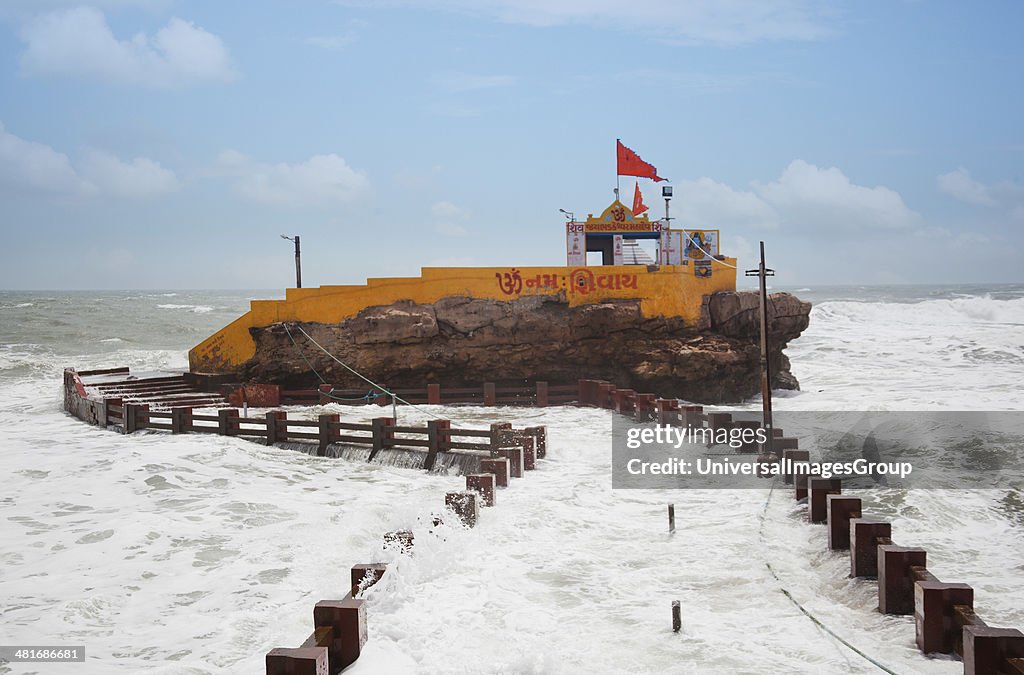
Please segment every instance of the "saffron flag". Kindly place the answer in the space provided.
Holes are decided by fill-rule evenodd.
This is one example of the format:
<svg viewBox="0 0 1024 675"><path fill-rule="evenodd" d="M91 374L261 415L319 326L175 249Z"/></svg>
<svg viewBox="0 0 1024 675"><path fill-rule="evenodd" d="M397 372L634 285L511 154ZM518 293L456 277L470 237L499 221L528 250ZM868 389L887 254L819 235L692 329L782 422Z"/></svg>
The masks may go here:
<svg viewBox="0 0 1024 675"><path fill-rule="evenodd" d="M635 184L635 188L632 212L634 216L638 216L649 209L643 202L643 196L639 188L638 181Z"/></svg>
<svg viewBox="0 0 1024 675"><path fill-rule="evenodd" d="M624 175L642 177L651 179L656 182L666 180L658 176L656 168L652 165L644 161L633 151L629 148L625 146L617 138L617 175Z"/></svg>

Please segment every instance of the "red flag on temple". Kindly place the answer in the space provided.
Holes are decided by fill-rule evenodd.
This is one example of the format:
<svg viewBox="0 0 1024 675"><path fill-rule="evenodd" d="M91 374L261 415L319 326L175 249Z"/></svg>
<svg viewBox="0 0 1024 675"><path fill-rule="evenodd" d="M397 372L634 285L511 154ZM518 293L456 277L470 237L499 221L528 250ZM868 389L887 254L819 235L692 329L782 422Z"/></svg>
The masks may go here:
<svg viewBox="0 0 1024 675"><path fill-rule="evenodd" d="M657 182L665 179L658 176L656 168L652 165L644 161L633 151L624 145L617 138L617 175L624 175L648 178Z"/></svg>
<svg viewBox="0 0 1024 675"><path fill-rule="evenodd" d="M643 202L643 196L639 188L638 181L635 184L635 188L632 212L634 216L638 216L649 209Z"/></svg>

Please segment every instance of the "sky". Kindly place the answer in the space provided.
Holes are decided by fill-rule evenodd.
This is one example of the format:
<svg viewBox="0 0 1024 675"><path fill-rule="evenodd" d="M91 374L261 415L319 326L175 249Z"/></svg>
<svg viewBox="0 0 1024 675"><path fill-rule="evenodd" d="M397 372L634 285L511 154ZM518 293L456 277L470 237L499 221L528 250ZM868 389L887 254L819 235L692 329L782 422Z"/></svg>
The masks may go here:
<svg viewBox="0 0 1024 675"><path fill-rule="evenodd" d="M720 229L722 252L753 268L758 240L763 240L779 286L1024 282L1024 4L1018 1L802 0L328 0L221 2L178 0L0 0L0 289L277 289L294 284L293 248L280 234L302 235L304 285L360 283L367 277L416 276L420 267L565 265L564 208L580 218L608 207L616 185L615 142L618 137L671 181L673 227ZM638 181L654 218L665 215L660 184ZM622 177L623 201L630 203L635 179Z"/></svg>

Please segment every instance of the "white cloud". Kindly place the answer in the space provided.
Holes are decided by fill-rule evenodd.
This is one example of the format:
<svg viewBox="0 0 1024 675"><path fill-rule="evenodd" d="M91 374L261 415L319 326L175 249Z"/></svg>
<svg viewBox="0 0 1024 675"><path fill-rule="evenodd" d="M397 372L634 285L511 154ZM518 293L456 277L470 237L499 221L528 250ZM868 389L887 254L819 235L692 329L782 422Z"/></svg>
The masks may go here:
<svg viewBox="0 0 1024 675"><path fill-rule="evenodd" d="M779 215L771 206L753 192L733 189L729 186L706 177L691 181L686 180L675 183L674 197L670 213L680 221L690 227L709 226L725 228L742 227L773 227L779 224Z"/></svg>
<svg viewBox="0 0 1024 675"><path fill-rule="evenodd" d="M27 190L74 196L105 195L136 198L153 196L175 191L181 187L176 175L153 160L141 157L126 162L109 153L99 150L86 150L77 170L66 154L57 151L48 145L24 140L6 131L0 122L0 184L20 191Z"/></svg>
<svg viewBox="0 0 1024 675"><path fill-rule="evenodd" d="M987 207L1001 211L1013 222L1024 222L1024 184L1005 180L987 186L973 179L967 169L961 167L955 171L937 177L937 183L940 190L963 202Z"/></svg>
<svg viewBox="0 0 1024 675"><path fill-rule="evenodd" d="M20 190L26 190L56 193L88 193L93 188L78 175L67 156L44 144L24 140L6 131L0 122L0 184Z"/></svg>
<svg viewBox="0 0 1024 675"><path fill-rule="evenodd" d="M736 45L767 41L791 40L806 41L827 38L835 32L831 25L838 14L832 3L812 0L635 0L629 3L616 0L447 0L340 0L338 4L365 6L424 7L485 17L508 23L541 26L580 24L612 29L622 29L682 42Z"/></svg>
<svg viewBox="0 0 1024 675"><path fill-rule="evenodd" d="M240 195L257 202L279 205L303 205L313 203L338 203L351 201L369 189L369 181L363 172L352 169L344 159L335 154L316 155L303 162L293 164L283 163L273 164L258 162L232 149L221 153L219 163L223 172L236 178L235 189Z"/></svg>
<svg viewBox="0 0 1024 675"><path fill-rule="evenodd" d="M864 230L895 230L921 226L921 216L906 206L898 192L884 186L868 187L855 184L837 168L821 168L799 159L791 162L778 179L764 183L755 180L749 190L738 189L706 177L691 181L677 182L672 208L678 223L722 228L768 227L807 231L823 231L831 234Z"/></svg>
<svg viewBox="0 0 1024 675"><path fill-rule="evenodd" d="M356 39L355 35L351 34L336 34L338 35L320 36L313 36L309 37L304 40L305 44L327 50L337 51L353 43Z"/></svg>
<svg viewBox="0 0 1024 675"><path fill-rule="evenodd" d="M968 203L986 206L995 206L996 202L986 186L972 179L967 169L961 167L955 171L938 176L937 181L939 189L957 199Z"/></svg>
<svg viewBox="0 0 1024 675"><path fill-rule="evenodd" d="M121 160L109 153L99 150L88 150L82 159L82 174L102 193L121 197L138 198L150 197L177 191L180 187L180 183L174 172L163 167L159 163L147 158L139 157L127 162Z"/></svg>
<svg viewBox="0 0 1024 675"><path fill-rule="evenodd" d="M468 216L468 212L464 209L448 201L441 201L434 203L431 207L431 213L435 218L444 219L464 219Z"/></svg>
<svg viewBox="0 0 1024 675"><path fill-rule="evenodd" d="M114 36L102 12L89 6L56 11L30 19L20 32L25 48L20 57L21 71L28 75L52 75L90 77L118 83L159 87L177 87L196 82L227 81L234 77L227 51L220 38L193 24L174 17L151 38L140 32L127 40L121 40Z"/></svg>
<svg viewBox="0 0 1024 675"><path fill-rule="evenodd" d="M444 236L451 237L464 237L468 235L468 230L464 227L460 225L448 222L443 222L435 225L434 228L436 232Z"/></svg>
<svg viewBox="0 0 1024 675"><path fill-rule="evenodd" d="M448 201L438 201L431 206L431 212L436 222L434 226L435 231L443 236L454 237L466 237L469 233L467 229L453 221L466 221L469 217L469 212L453 203Z"/></svg>
<svg viewBox="0 0 1024 675"><path fill-rule="evenodd" d="M369 24L365 20L357 19L350 19L347 23L348 29L342 32L330 35L312 36L305 39L304 43L311 46L333 51L339 50L351 44L357 40L359 32L366 28Z"/></svg>
<svg viewBox="0 0 1024 675"><path fill-rule="evenodd" d="M777 181L764 184L755 182L753 186L758 195L781 214L786 224L802 228L835 230L880 229L899 229L920 225L920 216L905 205L899 193L885 186L867 187L854 184L836 167L823 169L799 159L791 162Z"/></svg>
<svg viewBox="0 0 1024 675"><path fill-rule="evenodd" d="M454 71L431 75L430 81L437 87L449 93L457 93L510 86L515 83L515 78L509 75L492 75L476 74Z"/></svg>

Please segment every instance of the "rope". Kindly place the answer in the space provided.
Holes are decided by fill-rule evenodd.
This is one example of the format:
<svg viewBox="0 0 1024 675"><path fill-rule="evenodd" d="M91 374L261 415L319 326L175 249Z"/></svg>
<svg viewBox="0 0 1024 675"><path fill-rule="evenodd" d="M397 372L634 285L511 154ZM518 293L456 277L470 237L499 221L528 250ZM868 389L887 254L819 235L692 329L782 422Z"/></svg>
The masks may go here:
<svg viewBox="0 0 1024 675"><path fill-rule="evenodd" d="M897 675L896 671L890 669L837 634L827 626L793 597L789 590L784 587L782 581L769 562L765 559L765 566L778 584L780 590L798 610L814 623L819 630L823 631L840 643L882 671L891 675ZM774 491L777 479L773 479L771 486L760 517L760 523L759 534L762 544L764 544L764 528L768 506Z"/></svg>
<svg viewBox="0 0 1024 675"><path fill-rule="evenodd" d="M422 412L427 415L436 419L445 419L407 401L381 385L374 382L349 366L328 351L307 333L299 324L295 327L314 345L322 351L328 356L351 373L369 384L376 389L390 396L395 400L400 402ZM295 344L287 323L282 323L291 340ZM313 369L308 360L303 356L304 361ZM327 384L318 373L317 375L323 383Z"/></svg>
<svg viewBox="0 0 1024 675"><path fill-rule="evenodd" d="M322 384L329 384L312 365L303 352L301 348L296 342L288 329L287 324L283 324L290 340L307 366L320 380ZM330 392L325 392L325 395L333 400L344 401L357 401L364 400L369 401L375 398L373 389L362 397L354 398L347 398L334 395L333 385Z"/></svg>
<svg viewBox="0 0 1024 675"><path fill-rule="evenodd" d="M685 230L682 230L688 240L692 245L703 253L712 260L724 266L734 269L738 269L737 267L729 264L715 257L696 243Z"/></svg>

